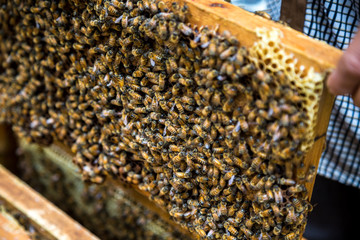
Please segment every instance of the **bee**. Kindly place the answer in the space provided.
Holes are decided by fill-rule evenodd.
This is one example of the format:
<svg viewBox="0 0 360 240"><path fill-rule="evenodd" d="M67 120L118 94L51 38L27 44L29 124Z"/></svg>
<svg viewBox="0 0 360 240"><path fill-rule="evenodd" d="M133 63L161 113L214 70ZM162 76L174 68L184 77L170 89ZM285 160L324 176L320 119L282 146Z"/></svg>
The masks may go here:
<svg viewBox="0 0 360 240"><path fill-rule="evenodd" d="M295 180L291 179L281 178L279 179L278 180L278 184L280 185L284 185L291 186L296 184Z"/></svg>
<svg viewBox="0 0 360 240"><path fill-rule="evenodd" d="M223 189L219 186L216 186L212 188L210 192L210 195L213 196L218 196L222 190Z"/></svg>
<svg viewBox="0 0 360 240"><path fill-rule="evenodd" d="M218 148L213 148L213 153L218 154L224 153L225 149L222 147L216 147Z"/></svg>
<svg viewBox="0 0 360 240"><path fill-rule="evenodd" d="M193 80L188 78L184 78L180 77L178 81L179 83L185 86L192 86L193 84Z"/></svg>
<svg viewBox="0 0 360 240"><path fill-rule="evenodd" d="M231 45L235 45L235 46L239 45L239 41L237 40L235 36L231 35L230 31L225 30L224 32L223 30L222 37L224 37Z"/></svg>
<svg viewBox="0 0 360 240"><path fill-rule="evenodd" d="M135 113L140 114L147 113L147 109L144 107L136 107L134 110Z"/></svg>
<svg viewBox="0 0 360 240"><path fill-rule="evenodd" d="M122 10L125 8L125 3L119 0L112 0L112 2L113 6L114 6L119 9Z"/></svg>
<svg viewBox="0 0 360 240"><path fill-rule="evenodd" d="M224 60L230 57L236 53L237 52L237 48L235 46L231 46L233 47L230 47L222 52L219 57L220 57L220 59Z"/></svg>
<svg viewBox="0 0 360 240"><path fill-rule="evenodd" d="M206 74L206 78L209 80L212 80L218 76L218 71L214 69L214 70L209 71L207 75Z"/></svg>
<svg viewBox="0 0 360 240"><path fill-rule="evenodd" d="M162 20L159 21L158 30L157 28L160 37L162 40L166 40L168 36L168 30L166 21Z"/></svg>
<svg viewBox="0 0 360 240"><path fill-rule="evenodd" d="M103 177L99 176L93 176L95 177L91 177L90 181L97 184L102 184L103 183L105 179Z"/></svg>
<svg viewBox="0 0 360 240"><path fill-rule="evenodd" d="M202 138L206 137L205 136L205 133L202 128L201 126L196 124L196 125L193 126L193 130L197 133L196 134Z"/></svg>
<svg viewBox="0 0 360 240"><path fill-rule="evenodd" d="M225 165L224 163L223 163L218 159L214 157L212 159L212 165L213 163L215 167L216 166L219 170L224 171L226 166Z"/></svg>
<svg viewBox="0 0 360 240"><path fill-rule="evenodd" d="M316 168L315 166L311 166L309 169L305 179L306 182L310 182L313 181L314 177L315 179L316 173Z"/></svg>
<svg viewBox="0 0 360 240"><path fill-rule="evenodd" d="M186 36L191 36L193 34L193 30L184 23L180 22L178 25L178 30L183 34Z"/></svg>
<svg viewBox="0 0 360 240"><path fill-rule="evenodd" d="M197 182L200 183L207 183L209 179L207 177L201 176L197 176L196 179Z"/></svg>
<svg viewBox="0 0 360 240"><path fill-rule="evenodd" d="M292 224L296 222L297 218L294 207L290 205L286 207L287 214L285 219L285 223L290 224Z"/></svg>
<svg viewBox="0 0 360 240"><path fill-rule="evenodd" d="M244 233L242 234L246 234L244 235L249 239L252 237L253 233L252 231L251 231L247 228L246 227L244 224L241 224L240 226L240 230Z"/></svg>
<svg viewBox="0 0 360 240"><path fill-rule="evenodd" d="M119 12L115 6L113 5L108 4L107 9L107 10L109 14L109 15L114 16L118 16L119 14Z"/></svg>
<svg viewBox="0 0 360 240"><path fill-rule="evenodd" d="M128 92L131 97L136 100L140 100L141 101L142 100L142 96L134 91L135 90L129 90Z"/></svg>
<svg viewBox="0 0 360 240"><path fill-rule="evenodd" d="M268 190L271 188L272 188L272 187L275 182L276 177L274 175L270 175L267 179L265 185L265 189Z"/></svg>
<svg viewBox="0 0 360 240"><path fill-rule="evenodd" d="M256 217L251 217L245 221L245 226L249 229L251 229L255 223L256 218L257 220L257 215Z"/></svg>
<svg viewBox="0 0 360 240"><path fill-rule="evenodd" d="M166 101L162 100L161 101L160 99L159 104L162 109L163 110L167 112L171 111L170 110L168 106L167 105Z"/></svg>
<svg viewBox="0 0 360 240"><path fill-rule="evenodd" d="M270 217L272 215L273 211L272 209L266 209L268 210L264 210L260 212L259 211L259 216L263 218L268 217Z"/></svg>
<svg viewBox="0 0 360 240"><path fill-rule="evenodd" d="M293 232L288 234L287 234L284 239L287 240L294 240L298 238L298 235Z"/></svg>
<svg viewBox="0 0 360 240"><path fill-rule="evenodd" d="M172 125L167 125L169 126L166 126L168 131L173 135L174 135L178 132L177 131Z"/></svg>
<svg viewBox="0 0 360 240"><path fill-rule="evenodd" d="M236 230L234 226L232 226L229 222L225 222L224 224L224 228L230 232L230 234L235 235L233 236L237 236L238 235L238 231Z"/></svg>
<svg viewBox="0 0 360 240"><path fill-rule="evenodd" d="M167 74L170 74L176 71L178 67L176 62L174 58L168 58L170 59L166 60L166 68ZM173 73L175 74L172 74L170 78L169 77L170 82L177 82L177 81L179 78L180 77L178 73Z"/></svg>
<svg viewBox="0 0 360 240"><path fill-rule="evenodd" d="M125 12L124 12L121 17L121 25L124 29L128 27L129 19L129 14Z"/></svg>
<svg viewBox="0 0 360 240"><path fill-rule="evenodd" d="M247 162L244 161L237 157L233 157L232 160L234 164L243 169L248 169L249 166Z"/></svg>
<svg viewBox="0 0 360 240"><path fill-rule="evenodd" d="M202 91L201 90L202 94L200 93L202 95L206 102L209 102L211 97L212 97L213 94L215 90L213 90L215 89L211 87L206 90ZM209 108L210 108L210 106L206 106Z"/></svg>
<svg viewBox="0 0 360 240"><path fill-rule="evenodd" d="M257 15L266 19L271 20L272 20L272 18L270 14L265 11L256 11L254 12L256 16Z"/></svg>
<svg viewBox="0 0 360 240"><path fill-rule="evenodd" d="M259 169L260 166L263 161L261 158L257 157L254 158L254 160L253 158L250 166L250 169L248 170L255 172Z"/></svg>
<svg viewBox="0 0 360 240"><path fill-rule="evenodd" d="M187 172L189 171L185 172L175 172L175 175L180 178L190 178L191 176L191 172Z"/></svg>
<svg viewBox="0 0 360 240"><path fill-rule="evenodd" d="M233 109L234 104L234 100L235 99L231 98L225 102L223 106L223 111L226 112L231 112Z"/></svg>
<svg viewBox="0 0 360 240"><path fill-rule="evenodd" d="M204 229L200 228L196 228L195 230L199 235L201 238L205 238L207 235Z"/></svg>
<svg viewBox="0 0 360 240"><path fill-rule="evenodd" d="M83 50L84 48L84 46L83 45L78 43L75 43L71 46L76 50Z"/></svg>
<svg viewBox="0 0 360 240"><path fill-rule="evenodd" d="M299 213L303 212L305 208L304 206L299 199L295 198L291 198L293 199L291 200L294 206L297 213Z"/></svg>
<svg viewBox="0 0 360 240"><path fill-rule="evenodd" d="M133 48L131 52L135 57L138 57L142 55L143 54L143 50L142 49L134 48Z"/></svg>
<svg viewBox="0 0 360 240"><path fill-rule="evenodd" d="M275 196L275 202L279 204L283 202L283 198L281 190L279 186L277 185L276 184L273 188L274 198Z"/></svg>
<svg viewBox="0 0 360 240"><path fill-rule="evenodd" d="M307 191L304 185L297 184L294 186L292 186L287 189L287 194L290 196L297 193L305 192Z"/></svg>
<svg viewBox="0 0 360 240"><path fill-rule="evenodd" d="M250 75L254 73L255 73L256 69L254 65L250 63L242 67L241 68L240 73L241 71L241 75Z"/></svg>

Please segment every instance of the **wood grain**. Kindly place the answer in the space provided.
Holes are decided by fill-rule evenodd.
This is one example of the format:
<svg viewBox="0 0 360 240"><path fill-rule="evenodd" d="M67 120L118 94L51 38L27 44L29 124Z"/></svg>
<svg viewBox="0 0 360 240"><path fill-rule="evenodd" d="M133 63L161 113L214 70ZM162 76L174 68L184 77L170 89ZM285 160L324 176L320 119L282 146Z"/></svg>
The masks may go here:
<svg viewBox="0 0 360 240"><path fill-rule="evenodd" d="M36 226L40 227L50 239L69 240L77 239L98 240L98 238L92 234L86 229L68 216L39 194L29 187L19 179L13 175L0 164L0 199L4 200L8 204L28 217L31 222Z"/></svg>
<svg viewBox="0 0 360 240"><path fill-rule="evenodd" d="M9 219L9 217L6 213L2 212L0 212L0 239L13 240L29 240L31 239L27 232L14 220L16 219Z"/></svg>

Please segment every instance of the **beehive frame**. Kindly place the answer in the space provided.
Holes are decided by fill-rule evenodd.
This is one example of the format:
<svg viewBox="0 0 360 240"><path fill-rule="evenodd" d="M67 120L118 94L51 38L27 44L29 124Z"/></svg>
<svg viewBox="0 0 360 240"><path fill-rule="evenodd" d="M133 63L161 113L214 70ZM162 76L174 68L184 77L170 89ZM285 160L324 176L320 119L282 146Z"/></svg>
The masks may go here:
<svg viewBox="0 0 360 240"><path fill-rule="evenodd" d="M190 13L188 19L191 24L197 26L206 25L214 28L218 28L219 32L231 29L231 33L239 40L241 46L250 47L258 40L256 29L263 27L267 29L279 29L282 35L281 41L286 52L293 55L300 63L306 67L313 67L315 71L322 72L329 71L335 67L342 53L342 51L331 46L323 42L310 38L304 34L280 23L275 22L244 10L229 3L223 1L207 0L199 0L195 1L187 0L178 1L188 5ZM304 162L309 166L312 165L318 166L321 155L325 147L325 138L334 98L328 91L325 86L319 104L318 118L316 126L315 141L312 148L308 152ZM314 185L315 179L314 181L307 184L310 196ZM165 0L169 5L172 1Z"/></svg>
<svg viewBox="0 0 360 240"><path fill-rule="evenodd" d="M308 39L303 35L291 29L255 16L224 2L214 1L179 1L188 4L190 11L189 22L195 25L207 25L214 28L218 27L220 31L227 29L231 29L232 34L238 37L241 45L249 47L253 42L257 40L255 29L259 25L270 29L274 27L280 29L284 37L282 42L287 52L294 54L301 64L308 67L311 66L318 71L323 71L334 66L341 52L322 43ZM332 97L325 91L320 102L320 108L316 134L317 138L313 147L308 153L306 163L317 165L325 140L325 134L329 117ZM315 49L318 51L313 51Z"/></svg>

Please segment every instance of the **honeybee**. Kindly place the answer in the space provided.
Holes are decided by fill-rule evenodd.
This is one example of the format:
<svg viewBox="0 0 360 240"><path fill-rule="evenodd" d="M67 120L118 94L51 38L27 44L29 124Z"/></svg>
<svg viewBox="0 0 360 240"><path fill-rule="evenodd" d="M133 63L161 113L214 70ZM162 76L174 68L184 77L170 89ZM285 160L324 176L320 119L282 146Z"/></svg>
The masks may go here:
<svg viewBox="0 0 360 240"><path fill-rule="evenodd" d="M272 211L274 214L274 216L279 217L280 215L280 210L278 205L274 203L271 203L271 207Z"/></svg>
<svg viewBox="0 0 360 240"><path fill-rule="evenodd" d="M265 11L255 11L255 13L254 11L255 15L257 15L269 20L272 20L272 18L270 14Z"/></svg>
<svg viewBox="0 0 360 240"><path fill-rule="evenodd" d="M300 200L296 198L292 198L292 200L291 200L294 206L297 213L299 213L303 212L305 208L301 201Z"/></svg>
<svg viewBox="0 0 360 240"><path fill-rule="evenodd" d="M243 169L247 169L249 167L248 163L244 161L237 157L233 157L233 160L234 164L238 166Z"/></svg>
<svg viewBox="0 0 360 240"><path fill-rule="evenodd" d="M292 233L287 234L284 239L287 240L293 240L298 238L298 235L292 232Z"/></svg>
<svg viewBox="0 0 360 240"><path fill-rule="evenodd" d="M199 235L200 237L205 238L207 234L206 233L204 229L200 228L196 228L195 230Z"/></svg>
<svg viewBox="0 0 360 240"><path fill-rule="evenodd" d="M291 179L280 178L279 180L278 178L278 184L281 185L287 185L289 186L294 185L296 184L295 180Z"/></svg>
<svg viewBox="0 0 360 240"><path fill-rule="evenodd" d="M184 23L180 22L178 25L178 30L186 36L191 36L193 34L193 30Z"/></svg>
<svg viewBox="0 0 360 240"><path fill-rule="evenodd" d="M213 156L211 161L213 165L214 163L214 167L215 165L219 170L224 171L226 166L225 165L224 163L223 163L218 159L214 157Z"/></svg>
<svg viewBox="0 0 360 240"><path fill-rule="evenodd" d="M258 174L251 178L249 185L250 183L250 188L254 190L256 189L256 185L260 180L260 176L262 175Z"/></svg>
<svg viewBox="0 0 360 240"><path fill-rule="evenodd" d="M181 22L185 22L187 13L188 13L188 7L189 6L185 5L181 8L181 10L177 12L178 14L179 19Z"/></svg>
<svg viewBox="0 0 360 240"><path fill-rule="evenodd" d="M228 230L230 233L231 234L235 236L239 235L238 234L238 231L236 230L234 226L232 226L229 222L225 222L224 224L224 228Z"/></svg>
<svg viewBox="0 0 360 240"><path fill-rule="evenodd" d="M224 153L225 149L222 147L219 147L211 149L213 150L213 153L218 154Z"/></svg>
<svg viewBox="0 0 360 240"><path fill-rule="evenodd" d="M313 181L313 180L316 175L316 167L314 166L310 166L310 167L307 174L305 180L307 181L305 182L309 182Z"/></svg>
<svg viewBox="0 0 360 240"><path fill-rule="evenodd" d="M287 206L286 208L287 212L286 219L285 218L285 223L289 224L293 224L295 221L296 223L297 217L293 206Z"/></svg>
<svg viewBox="0 0 360 240"><path fill-rule="evenodd" d="M244 233L242 234L246 234L244 235L249 239L252 237L253 233L253 232L246 228L247 227L243 224L241 224L240 226L240 230Z"/></svg>
<svg viewBox="0 0 360 240"><path fill-rule="evenodd" d="M265 177L261 177L260 179L256 184L254 189L259 190L263 188L266 182L267 178L267 176L263 176Z"/></svg>
<svg viewBox="0 0 360 240"><path fill-rule="evenodd" d="M256 222L256 221L258 218L258 216L253 216L255 217L251 217L245 221L245 226L249 229L251 229Z"/></svg>
<svg viewBox="0 0 360 240"><path fill-rule="evenodd" d="M191 176L191 172L187 171L188 172L175 172L175 175L180 178L190 178Z"/></svg>
<svg viewBox="0 0 360 240"><path fill-rule="evenodd" d="M142 96L134 91L135 90L129 90L128 93L130 96L136 100L142 101L140 100L142 100Z"/></svg>
<svg viewBox="0 0 360 240"><path fill-rule="evenodd" d="M252 160L250 167L250 171L256 172L259 168L261 164L264 161L261 158L257 157L256 157L253 159Z"/></svg>
<svg viewBox="0 0 360 240"><path fill-rule="evenodd" d="M221 53L219 57L220 57L220 59L224 60L230 57L236 53L237 52L237 48L235 46L231 46L233 47L230 47L222 52Z"/></svg>
<svg viewBox="0 0 360 240"><path fill-rule="evenodd" d="M162 40L166 40L168 36L168 30L166 21L162 20L159 21L158 30L157 28L160 37Z"/></svg>
<svg viewBox="0 0 360 240"><path fill-rule="evenodd" d="M114 6L119 9L122 10L125 8L125 3L119 0L112 0L112 2L113 6Z"/></svg>
<svg viewBox="0 0 360 240"><path fill-rule="evenodd" d="M202 183L207 183L209 179L207 177L201 176L197 176L196 179L197 182Z"/></svg>
<svg viewBox="0 0 360 240"><path fill-rule="evenodd" d="M307 191L304 185L297 184L294 186L292 186L287 189L287 194L290 196L294 194L302 192L306 192Z"/></svg>
<svg viewBox="0 0 360 240"><path fill-rule="evenodd" d="M272 187L275 182L275 178L276 179L274 175L270 175L267 179L265 185L265 189L268 190Z"/></svg>
<svg viewBox="0 0 360 240"><path fill-rule="evenodd" d="M210 192L210 195L213 196L218 196L222 190L223 189L219 186L216 186L212 188Z"/></svg>
<svg viewBox="0 0 360 240"><path fill-rule="evenodd" d="M193 84L193 80L189 78L184 78L180 77L178 81L179 83L185 86L192 86Z"/></svg>
<svg viewBox="0 0 360 240"><path fill-rule="evenodd" d="M273 214L273 210L271 209L266 209L268 210L264 210L260 212L259 211L259 216L263 218L268 217L269 217Z"/></svg>
<svg viewBox="0 0 360 240"><path fill-rule="evenodd" d="M278 205L279 204L283 202L283 198L281 190L279 186L277 185L276 184L273 188L273 190L275 201Z"/></svg>
<svg viewBox="0 0 360 240"><path fill-rule="evenodd" d="M116 9L114 5L108 4L107 9L107 10L109 14L109 15L113 16L117 16L119 15L119 11Z"/></svg>
<svg viewBox="0 0 360 240"><path fill-rule="evenodd" d="M121 22L121 26L124 28L127 28L128 26L129 20L128 22L129 18L129 14L125 12L122 14Z"/></svg>

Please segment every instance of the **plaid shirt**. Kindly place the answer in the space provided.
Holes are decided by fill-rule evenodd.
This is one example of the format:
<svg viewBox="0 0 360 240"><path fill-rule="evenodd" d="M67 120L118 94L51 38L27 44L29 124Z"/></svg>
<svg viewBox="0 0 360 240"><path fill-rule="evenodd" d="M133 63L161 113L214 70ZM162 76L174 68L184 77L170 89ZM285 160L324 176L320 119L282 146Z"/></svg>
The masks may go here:
<svg viewBox="0 0 360 240"><path fill-rule="evenodd" d="M326 148L321 158L318 170L318 174L333 180L338 181L344 184L360 188L360 108L353 105L352 99L348 96L338 96L335 101L331 116L327 133ZM303 32L311 37L316 38L340 49L346 49L357 31L360 15L359 0L307 0L306 12ZM274 20L278 20L280 16L281 0L268 0L268 8L267 10Z"/></svg>
<svg viewBox="0 0 360 240"><path fill-rule="evenodd" d="M352 99L348 96L338 96L335 101L330 120L327 135L326 148L320 161L318 172L320 175L340 182L344 184L360 188L360 108L353 105ZM304 26L304 33L312 37L325 41L331 45L341 49L346 49L357 31L357 26L359 26L360 10L358 0L308 0Z"/></svg>

